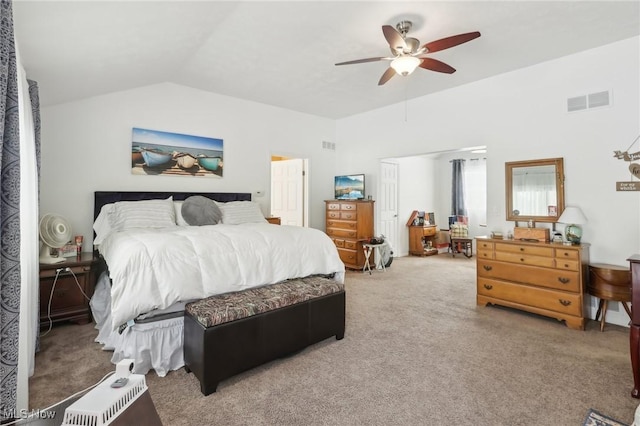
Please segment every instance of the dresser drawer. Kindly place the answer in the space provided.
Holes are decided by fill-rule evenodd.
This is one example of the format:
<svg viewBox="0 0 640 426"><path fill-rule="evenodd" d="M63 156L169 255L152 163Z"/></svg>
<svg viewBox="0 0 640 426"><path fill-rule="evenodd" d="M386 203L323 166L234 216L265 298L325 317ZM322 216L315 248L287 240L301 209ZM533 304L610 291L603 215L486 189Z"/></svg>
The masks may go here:
<svg viewBox="0 0 640 426"><path fill-rule="evenodd" d="M357 234L357 230L348 230L337 228L327 228L326 232L329 236L333 237L337 237L356 238Z"/></svg>
<svg viewBox="0 0 640 426"><path fill-rule="evenodd" d="M343 239L338 239L334 238L333 241L336 246L336 247L340 248L344 248L345 246L345 240Z"/></svg>
<svg viewBox="0 0 640 426"><path fill-rule="evenodd" d="M494 257L494 251L489 249L484 249L478 248L476 254L478 258L493 259Z"/></svg>
<svg viewBox="0 0 640 426"><path fill-rule="evenodd" d="M327 220L334 219L340 219L341 215L339 210L327 210L326 212L326 216Z"/></svg>
<svg viewBox="0 0 640 426"><path fill-rule="evenodd" d="M340 214L340 219L346 220L350 220L354 221L357 219L357 215L356 211L341 211Z"/></svg>
<svg viewBox="0 0 640 426"><path fill-rule="evenodd" d="M494 244L493 242L485 241L478 239L477 242L477 247L480 251L480 249L485 250L493 250L494 248Z"/></svg>
<svg viewBox="0 0 640 426"><path fill-rule="evenodd" d="M353 230L357 229L357 222L351 221L347 221L331 219L327 219L326 226L329 228L337 228L342 229Z"/></svg>
<svg viewBox="0 0 640 426"><path fill-rule="evenodd" d="M357 251L348 249L339 248L338 250L339 256L343 263L347 265L357 265L358 255Z"/></svg>
<svg viewBox="0 0 640 426"><path fill-rule="evenodd" d="M91 270L91 266L87 265L82 266L78 266L70 267L71 270L75 275L87 273ZM41 270L39 274L39 278L50 278L55 277L57 273L55 269L49 269L45 270ZM59 279L69 275L73 281L73 277L70 272L62 271L58 276ZM65 268L67 267L62 267Z"/></svg>
<svg viewBox="0 0 640 426"><path fill-rule="evenodd" d="M352 249L354 250L358 249L358 242L353 240L345 240L344 243L344 247L348 249Z"/></svg>
<svg viewBox="0 0 640 426"><path fill-rule="evenodd" d="M326 203L326 209L329 210L340 210L340 204L341 203L337 202Z"/></svg>
<svg viewBox="0 0 640 426"><path fill-rule="evenodd" d="M527 265L547 267L551 268L555 266L555 259L551 257L546 257L527 254L521 253L513 253L509 252L495 251L495 259L497 260L514 263Z"/></svg>
<svg viewBox="0 0 640 426"><path fill-rule="evenodd" d="M580 262L576 260L556 259L556 268L566 270L575 271L579 271L580 267Z"/></svg>
<svg viewBox="0 0 640 426"><path fill-rule="evenodd" d="M582 307L580 294L570 293L537 287L521 285L495 280L483 278L479 278L477 284L477 293L481 295L514 303L553 311L575 316L582 316Z"/></svg>
<svg viewBox="0 0 640 426"><path fill-rule="evenodd" d="M423 230L423 236L432 236L436 235L436 228L431 226L429 227L424 227Z"/></svg>
<svg viewBox="0 0 640 426"><path fill-rule="evenodd" d="M477 271L478 277L511 281L543 287L571 292L580 293L581 285L578 272L561 270L553 268L544 268L486 260L478 258L477 263Z"/></svg>
<svg viewBox="0 0 640 426"><path fill-rule="evenodd" d="M564 249L555 249L555 257L558 259L565 259L574 260L578 261L580 257L578 251L576 250Z"/></svg>
<svg viewBox="0 0 640 426"><path fill-rule="evenodd" d="M544 247L515 244L501 243L495 243L495 248L496 252L518 253L539 256L543 256L554 257L554 249L550 247Z"/></svg>
<svg viewBox="0 0 640 426"><path fill-rule="evenodd" d="M340 209L342 210L346 210L355 211L357 208L357 204L353 203L340 203Z"/></svg>

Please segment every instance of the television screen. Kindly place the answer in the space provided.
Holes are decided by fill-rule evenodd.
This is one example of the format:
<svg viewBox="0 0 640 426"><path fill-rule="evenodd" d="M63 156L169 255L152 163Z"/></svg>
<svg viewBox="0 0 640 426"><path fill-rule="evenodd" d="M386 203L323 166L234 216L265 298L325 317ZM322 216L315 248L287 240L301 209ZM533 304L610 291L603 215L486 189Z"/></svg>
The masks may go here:
<svg viewBox="0 0 640 426"><path fill-rule="evenodd" d="M335 176L335 199L364 199L365 189L365 174L356 174L354 175L349 175Z"/></svg>

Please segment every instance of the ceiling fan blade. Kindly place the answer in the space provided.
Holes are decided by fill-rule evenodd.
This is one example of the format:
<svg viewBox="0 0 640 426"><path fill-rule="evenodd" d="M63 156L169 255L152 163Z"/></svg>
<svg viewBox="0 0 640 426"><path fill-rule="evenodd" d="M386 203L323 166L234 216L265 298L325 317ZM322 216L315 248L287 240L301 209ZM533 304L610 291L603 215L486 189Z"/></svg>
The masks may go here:
<svg viewBox="0 0 640 426"><path fill-rule="evenodd" d="M406 42L400 33L393 27L389 25L383 25L382 28L383 33L392 51L393 52L402 51L407 48Z"/></svg>
<svg viewBox="0 0 640 426"><path fill-rule="evenodd" d="M340 65L357 64L362 63L373 62L383 60L387 60L390 58L382 57L373 57L371 58L366 58L362 59L354 60L338 63L334 64L337 66Z"/></svg>
<svg viewBox="0 0 640 426"><path fill-rule="evenodd" d="M384 84L392 78L396 73L394 69L390 67L389 67L381 77L378 83L378 85L382 85Z"/></svg>
<svg viewBox="0 0 640 426"><path fill-rule="evenodd" d="M428 43L423 46L430 53L443 50L465 43L481 36L480 32L475 32L465 33L441 39L434 41Z"/></svg>
<svg viewBox="0 0 640 426"><path fill-rule="evenodd" d="M452 74L457 70L447 64L432 58L422 58L422 62L419 66L422 68L438 72Z"/></svg>

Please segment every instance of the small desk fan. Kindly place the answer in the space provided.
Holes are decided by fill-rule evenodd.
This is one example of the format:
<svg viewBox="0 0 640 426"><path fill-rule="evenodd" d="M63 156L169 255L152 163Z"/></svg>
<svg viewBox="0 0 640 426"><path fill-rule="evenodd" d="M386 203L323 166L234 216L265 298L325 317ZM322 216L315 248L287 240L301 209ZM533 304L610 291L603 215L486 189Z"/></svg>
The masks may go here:
<svg viewBox="0 0 640 426"><path fill-rule="evenodd" d="M62 257L55 257L51 256L51 248L59 248L64 246L71 238L72 230L68 222L61 216L54 214L46 214L41 219L39 225L40 238L43 243L39 257L39 262L49 264L62 262L66 259Z"/></svg>

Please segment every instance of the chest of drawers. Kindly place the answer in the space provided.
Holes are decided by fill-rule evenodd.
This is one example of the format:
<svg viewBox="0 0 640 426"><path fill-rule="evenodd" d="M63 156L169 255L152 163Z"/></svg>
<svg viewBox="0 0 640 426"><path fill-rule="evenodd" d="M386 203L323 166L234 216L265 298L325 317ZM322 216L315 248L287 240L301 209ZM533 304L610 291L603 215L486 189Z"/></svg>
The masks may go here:
<svg viewBox="0 0 640 426"><path fill-rule="evenodd" d="M589 257L588 244L567 246L559 244L523 242L516 240L494 240L486 238L477 238L477 305L493 304L511 307L565 321L568 327L576 329L585 329L585 311L584 298Z"/></svg>
<svg viewBox="0 0 640 426"><path fill-rule="evenodd" d="M326 232L332 239L338 250L341 259L347 268L354 269L362 269L364 265L365 259L362 243L374 236L373 207L375 201L361 200L326 200ZM372 258L369 263L373 262Z"/></svg>

